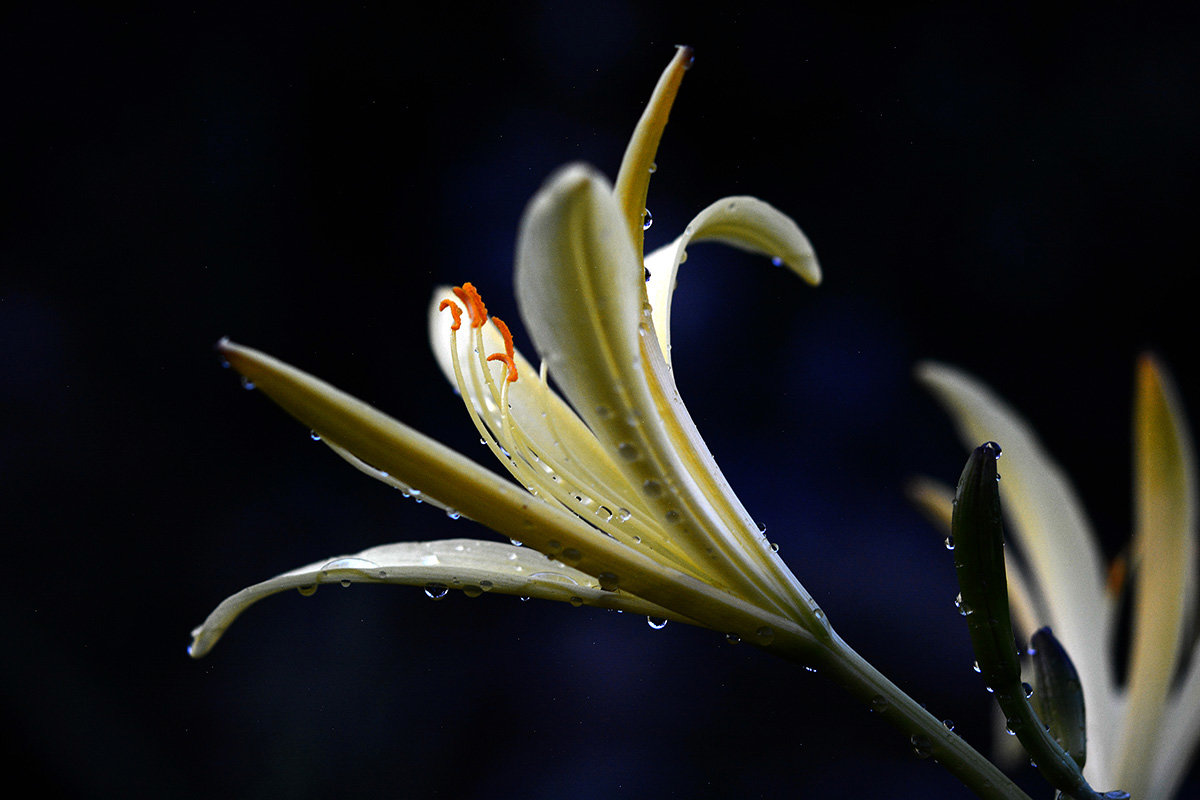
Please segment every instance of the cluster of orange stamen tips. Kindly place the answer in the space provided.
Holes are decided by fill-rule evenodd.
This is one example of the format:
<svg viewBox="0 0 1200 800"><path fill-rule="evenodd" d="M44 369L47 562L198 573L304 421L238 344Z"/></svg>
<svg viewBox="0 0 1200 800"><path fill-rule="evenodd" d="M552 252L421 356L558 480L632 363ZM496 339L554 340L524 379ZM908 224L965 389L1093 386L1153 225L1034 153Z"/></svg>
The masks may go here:
<svg viewBox="0 0 1200 800"><path fill-rule="evenodd" d="M487 361L503 361L507 368L507 382L512 383L518 379L518 374L514 359L515 351L511 334L507 325L500 318L492 316L492 322L504 338L505 352L492 354L487 357Z"/></svg>
<svg viewBox="0 0 1200 800"><path fill-rule="evenodd" d="M480 328L485 324L488 318L488 312L479 293L470 281L461 286L453 287L452 290L456 296L466 307L473 328Z"/></svg>

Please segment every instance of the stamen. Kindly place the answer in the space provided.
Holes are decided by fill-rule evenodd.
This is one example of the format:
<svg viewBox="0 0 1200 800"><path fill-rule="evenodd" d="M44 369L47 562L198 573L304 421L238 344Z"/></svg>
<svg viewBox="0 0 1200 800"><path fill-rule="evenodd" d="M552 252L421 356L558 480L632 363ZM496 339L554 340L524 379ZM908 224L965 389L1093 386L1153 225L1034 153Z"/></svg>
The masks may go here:
<svg viewBox="0 0 1200 800"><path fill-rule="evenodd" d="M514 359L515 355L515 350L509 328L500 318L492 316L492 321L503 337L505 348L505 353L495 353L488 356L487 361L501 361L505 363L508 369L507 382L515 382L518 378L518 374Z"/></svg>
<svg viewBox="0 0 1200 800"><path fill-rule="evenodd" d="M485 324L488 318L488 312L479 293L471 282L466 282L460 287L453 287L452 291L466 307L471 321L471 328L480 328Z"/></svg>
<svg viewBox="0 0 1200 800"><path fill-rule="evenodd" d="M448 299L443 299L437 308L439 312L449 308L451 312L453 320L451 327L451 331L459 331L461 324L461 310L456 303Z"/></svg>

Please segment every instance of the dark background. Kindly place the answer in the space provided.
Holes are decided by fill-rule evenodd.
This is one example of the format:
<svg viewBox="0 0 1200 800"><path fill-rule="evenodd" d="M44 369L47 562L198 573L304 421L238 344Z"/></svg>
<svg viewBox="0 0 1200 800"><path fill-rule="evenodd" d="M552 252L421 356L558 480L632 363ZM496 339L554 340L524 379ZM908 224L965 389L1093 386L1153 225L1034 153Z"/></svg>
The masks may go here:
<svg viewBox="0 0 1200 800"><path fill-rule="evenodd" d="M205 661L187 659L188 632L227 594L290 567L385 542L491 533L410 502L353 471L218 365L210 346L226 334L308 369L476 458L488 457L427 351L424 310L434 284L474 280L495 312L515 322L510 260L521 208L555 166L581 158L614 175L628 134L676 42L697 48L657 161L647 245L669 242L704 205L726 194L755 193L793 215L815 243L827 280L815 291L765 262L718 247L695 248L682 273L674 331L676 372L695 419L742 499L849 642L978 747L990 746L989 699L974 673L942 539L905 503L903 485L917 473L954 481L965 455L943 415L910 379L917 360L937 357L973 371L1023 410L1073 477L1110 556L1129 536L1129 392L1136 353L1152 347L1173 367L1193 420L1200 418L1200 370L1194 348L1200 57L1196 14L1151 4L1014 5L995 13L936 3L904 4L882 15L793 6L712 12L640 1L474 7L450 3L248 7L45 4L2 17L0 63L4 94L0 260L0 488L6 555L0 709L11 784L33 777L42 797L585 797L968 796L966 790L833 684L710 632L565 606L455 595L435 606L418 589L359 587L277 597L250 611ZM1020 780L1044 798L1049 791L1026 769Z"/></svg>

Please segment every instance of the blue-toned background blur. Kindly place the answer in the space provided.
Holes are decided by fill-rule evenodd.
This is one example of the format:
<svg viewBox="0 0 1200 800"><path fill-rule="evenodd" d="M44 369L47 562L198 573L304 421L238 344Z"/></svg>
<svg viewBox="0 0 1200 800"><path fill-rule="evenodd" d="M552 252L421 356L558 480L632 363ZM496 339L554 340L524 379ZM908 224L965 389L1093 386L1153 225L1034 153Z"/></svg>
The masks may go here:
<svg viewBox="0 0 1200 800"><path fill-rule="evenodd" d="M1027 415L1071 474L1111 557L1129 536L1129 394L1135 355L1151 347L1174 369L1192 419L1200 418L1200 372L1194 334L1200 71L1197 12L1130 4L1028 5L991 13L945 4L905 4L882 16L792 6L715 12L643 2L464 4L338 4L301 11L286 4L162 9L134 3L50 4L7 13L0 34L5 113L0 252L0 478L6 557L0 699L11 780L35 778L44 797L309 798L362 795L426 798L969 796L959 784L832 683L713 633L586 609L456 594L434 605L417 589L358 587L276 597L251 610L203 662L185 657L188 632L228 593L299 564L395 540L491 534L411 501L349 469L294 422L218 367L211 345L225 334L307 369L486 463L488 456L427 351L425 309L433 285L473 280L494 312L516 324L510 261L522 206L557 165L583 159L614 175L628 135L676 42L697 48L656 163L647 246L669 242L701 207L726 194L757 194L794 216L816 245L827 279L815 290L762 260L716 246L693 247L675 298L674 355L681 392L733 486L844 637L978 747L991 747L990 701L974 672L942 538L904 501L904 484L920 473L953 482L966 455L943 415L910 378L919 359L945 359L981 376ZM1039 797L1049 793L1028 768L1018 776Z"/></svg>

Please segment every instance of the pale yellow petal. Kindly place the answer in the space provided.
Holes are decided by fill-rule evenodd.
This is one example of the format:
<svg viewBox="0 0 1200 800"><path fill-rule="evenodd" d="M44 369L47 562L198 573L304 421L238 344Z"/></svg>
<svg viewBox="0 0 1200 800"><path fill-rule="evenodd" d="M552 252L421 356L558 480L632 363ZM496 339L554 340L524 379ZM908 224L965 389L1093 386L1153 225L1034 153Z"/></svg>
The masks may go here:
<svg viewBox="0 0 1200 800"><path fill-rule="evenodd" d="M217 347L229 364L308 428L355 455L360 460L437 499L479 523L541 551L559 556L577 569L594 576L609 575L621 589L718 631L734 632L750 642L763 624L775 631L774 647L798 653L816 645L813 636L797 625L693 576L665 566L645 552L621 544L561 508L548 504L448 448L324 382L263 353L223 340Z"/></svg>
<svg viewBox="0 0 1200 800"><path fill-rule="evenodd" d="M783 574L790 576L742 510L742 523L732 527L719 506L733 497L699 439L666 371L644 300L644 283L640 260L623 227L620 212L605 180L586 166L565 167L549 179L525 212L517 241L516 292L525 325L560 388L658 516L657 523L702 567L705 578L765 607L796 614L802 605Z"/></svg>
<svg viewBox="0 0 1200 800"><path fill-rule="evenodd" d="M1047 455L1030 426L986 387L964 373L946 365L927 363L918 366L917 375L951 413L965 445L972 448L991 439L1003 447L1001 495L1010 533L1028 563L1031 591L1044 598L1047 623L1074 660L1083 684L1088 712L1089 778L1095 785L1108 785L1110 776L1101 771L1110 768L1115 727L1114 708L1115 684L1109 657L1113 633L1112 616L1105 592L1103 561L1085 514L1065 474Z"/></svg>
<svg viewBox="0 0 1200 800"><path fill-rule="evenodd" d="M196 659L206 655L237 617L251 605L268 596L294 588L306 596L324 584L378 583L426 587L436 595L445 590L460 590L472 597L485 593L537 598L627 611L636 614L693 623L689 619L617 589L605 588L598 579L530 549L493 542L469 539L454 539L437 541L396 543L375 547L353 555L332 557L285 573L242 590L223 601L194 632L189 654Z"/></svg>
<svg viewBox="0 0 1200 800"><path fill-rule="evenodd" d="M766 202L747 196L734 196L719 200L701 211L687 227L684 234L671 243L646 256L645 266L649 273L646 287L653 314L654 327L668 363L671 359L670 340L670 310L680 264L688 258L690 245L705 242L719 242L778 260L778 264L789 268L809 283L815 285L821 281L821 271L814 251L808 239L792 219Z"/></svg>
<svg viewBox="0 0 1200 800"><path fill-rule="evenodd" d="M1156 758L1162 748L1190 749L1191 742L1162 740L1163 720L1182 649L1187 609L1194 594L1196 557L1195 476L1191 440L1179 401L1169 380L1152 357L1144 356L1138 364L1134 413L1135 510L1134 559L1139 565L1135 579L1131 652L1127 688L1127 702L1116 777L1120 787L1136 797L1144 797L1152 782Z"/></svg>

